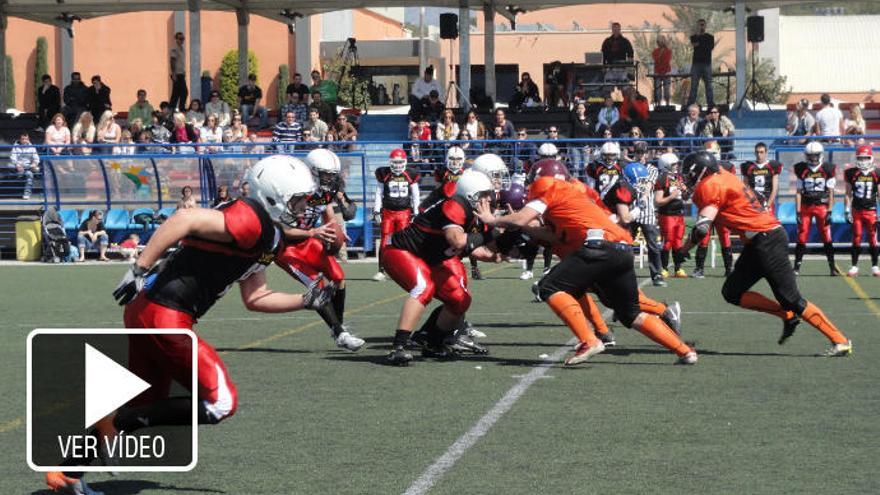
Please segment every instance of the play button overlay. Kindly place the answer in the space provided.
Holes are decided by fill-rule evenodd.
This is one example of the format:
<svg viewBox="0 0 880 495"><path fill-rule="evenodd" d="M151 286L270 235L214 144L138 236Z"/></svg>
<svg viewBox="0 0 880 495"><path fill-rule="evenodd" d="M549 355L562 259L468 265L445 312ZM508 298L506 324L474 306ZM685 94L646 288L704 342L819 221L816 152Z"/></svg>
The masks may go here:
<svg viewBox="0 0 880 495"><path fill-rule="evenodd" d="M189 329L36 329L27 338L27 463L36 471L100 472L187 471L195 467L197 460L197 402L193 399L189 390L197 390L197 338Z"/></svg>

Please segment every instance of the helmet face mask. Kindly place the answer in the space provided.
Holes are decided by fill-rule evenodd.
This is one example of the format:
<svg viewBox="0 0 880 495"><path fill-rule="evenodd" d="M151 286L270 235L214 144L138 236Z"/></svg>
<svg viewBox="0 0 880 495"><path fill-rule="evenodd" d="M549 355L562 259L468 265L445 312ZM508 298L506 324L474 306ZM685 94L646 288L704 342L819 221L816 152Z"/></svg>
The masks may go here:
<svg viewBox="0 0 880 495"><path fill-rule="evenodd" d="M509 188L512 182L509 170L503 160L495 154L488 153L480 156L473 163L471 170L485 174L492 182L495 190L500 190Z"/></svg>
<svg viewBox="0 0 880 495"><path fill-rule="evenodd" d="M607 142L602 145L600 150L600 154L602 162L607 165L611 165L616 164L620 156L620 148L618 144L614 142Z"/></svg>
<svg viewBox="0 0 880 495"><path fill-rule="evenodd" d="M317 173L318 183L320 190L324 192L332 192L336 187L337 182L339 174L331 172L319 171Z"/></svg>
<svg viewBox="0 0 880 495"><path fill-rule="evenodd" d="M856 155L856 164L861 171L867 173L874 169L873 151L870 145L862 145L857 148Z"/></svg>
<svg viewBox="0 0 880 495"><path fill-rule="evenodd" d="M309 152L306 158L306 162L308 163L320 190L324 192L331 192L336 188L337 182L341 169L341 164L339 158L331 151L320 147Z"/></svg>
<svg viewBox="0 0 880 495"><path fill-rule="evenodd" d="M247 171L246 180L250 184L252 197L260 203L275 222L294 216L294 208L301 208L302 201L295 201L303 198L307 200L316 192L316 186L312 169L307 165L297 158L284 155L273 155L260 160Z"/></svg>
<svg viewBox="0 0 880 495"><path fill-rule="evenodd" d="M814 141L809 143L805 146L804 153L806 161L812 168L816 168L822 164L824 151L822 144Z"/></svg>
<svg viewBox="0 0 880 495"><path fill-rule="evenodd" d="M402 175L406 171L407 163L407 157L405 152L403 149L397 148L392 151L389 158L389 167L393 175Z"/></svg>
<svg viewBox="0 0 880 495"><path fill-rule="evenodd" d="M495 195L493 183L487 175L481 172L474 170L465 170L456 183L456 189L455 194L463 198L468 202L470 206L475 208L482 198L487 198L492 199Z"/></svg>

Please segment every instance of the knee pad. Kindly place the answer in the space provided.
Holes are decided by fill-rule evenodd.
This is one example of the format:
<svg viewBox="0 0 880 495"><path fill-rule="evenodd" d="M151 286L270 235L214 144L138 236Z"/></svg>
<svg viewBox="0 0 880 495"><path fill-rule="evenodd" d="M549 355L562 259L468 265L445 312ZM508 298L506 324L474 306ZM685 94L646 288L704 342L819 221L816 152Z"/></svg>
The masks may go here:
<svg viewBox="0 0 880 495"><path fill-rule="evenodd" d="M779 301L782 308L786 310L791 311L798 315L802 314L805 309L807 305L807 301L801 297L796 300L784 300Z"/></svg>

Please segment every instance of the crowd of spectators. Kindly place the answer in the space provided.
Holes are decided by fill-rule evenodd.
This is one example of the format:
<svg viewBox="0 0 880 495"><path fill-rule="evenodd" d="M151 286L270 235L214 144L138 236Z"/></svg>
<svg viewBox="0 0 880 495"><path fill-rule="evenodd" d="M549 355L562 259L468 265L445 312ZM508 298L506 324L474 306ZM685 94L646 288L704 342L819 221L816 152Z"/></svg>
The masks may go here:
<svg viewBox="0 0 880 495"><path fill-rule="evenodd" d="M802 144L807 142L808 138L817 136L828 142L838 141L838 136L846 136L842 140L847 144L855 145L864 144L864 137L867 127L861 108L857 103L849 106L849 118L845 117L843 111L833 102L831 96L827 93L820 95L819 108L814 114L810 109L811 105L808 99L802 99L797 102L794 110L788 113L785 128L787 135L791 137L788 142L792 144Z"/></svg>

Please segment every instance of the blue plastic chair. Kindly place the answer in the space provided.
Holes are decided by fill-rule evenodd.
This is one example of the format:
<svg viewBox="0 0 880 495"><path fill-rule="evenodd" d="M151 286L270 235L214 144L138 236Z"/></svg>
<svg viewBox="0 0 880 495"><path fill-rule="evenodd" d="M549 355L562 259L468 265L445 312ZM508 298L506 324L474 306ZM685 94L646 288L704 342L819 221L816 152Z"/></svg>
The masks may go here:
<svg viewBox="0 0 880 495"><path fill-rule="evenodd" d="M76 210L60 209L58 212L62 220L63 226L65 230L69 231L73 231L78 229L81 222L79 222L79 215Z"/></svg>
<svg viewBox="0 0 880 495"><path fill-rule="evenodd" d="M130 229L144 229L151 228L153 224L152 220L147 225L135 222L136 215L146 214L150 215L155 220L155 211L151 208L143 207L135 209L131 213L131 221L128 227Z"/></svg>
<svg viewBox="0 0 880 495"><path fill-rule="evenodd" d="M834 205L832 211L832 224L839 224L837 225L845 224L846 218L844 212L844 205L842 201L837 201Z"/></svg>
<svg viewBox="0 0 880 495"><path fill-rule="evenodd" d="M107 230L125 230L129 228L130 219L128 210L124 209L111 209L106 213L104 220L104 225Z"/></svg>
<svg viewBox="0 0 880 495"><path fill-rule="evenodd" d="M85 209L80 212L80 216L79 220L80 224L88 219L90 214L93 210L94 209Z"/></svg>

